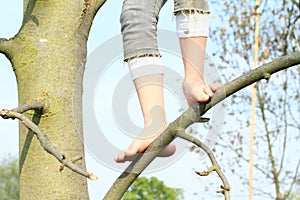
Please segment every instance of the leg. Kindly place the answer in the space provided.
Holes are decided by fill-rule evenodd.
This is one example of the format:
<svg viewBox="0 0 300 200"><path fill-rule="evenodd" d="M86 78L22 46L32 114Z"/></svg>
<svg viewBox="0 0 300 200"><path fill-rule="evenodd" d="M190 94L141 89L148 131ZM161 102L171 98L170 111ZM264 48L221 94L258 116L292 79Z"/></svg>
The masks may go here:
<svg viewBox="0 0 300 200"><path fill-rule="evenodd" d="M198 101L200 102L204 102L208 101L213 94L211 90L205 82L203 74L204 72L204 59L205 53L206 37L194 37L190 38L180 38L180 43L185 71L185 75L182 87L189 106L191 106Z"/></svg>
<svg viewBox="0 0 300 200"><path fill-rule="evenodd" d="M208 101L213 94L211 89L206 85L203 75L204 69L205 52L206 48L206 42L208 34L208 3L204 0L196 0L192 1L176 0L175 3L175 9L177 29L177 33L179 38L185 72L184 80L182 85L185 96L190 107L191 106L198 101L200 102L204 102Z"/></svg>
<svg viewBox="0 0 300 200"><path fill-rule="evenodd" d="M138 153L143 153L149 145L166 127L166 120L164 108L163 83L162 67L159 62L160 58L157 46L156 35L158 16L160 9L167 0L149 0L145 1L135 0L124 0L123 9L121 17L124 51L124 58L127 62L137 91L144 119L144 129L133 141L130 146L115 159L116 162L123 162L134 159ZM175 151L175 145L169 145L161 152L160 156L171 156Z"/></svg>
<svg viewBox="0 0 300 200"><path fill-rule="evenodd" d="M144 129L133 141L130 146L115 159L116 162L123 162L129 160L133 160L138 153L143 153L152 141L157 138L160 133L165 129L167 125L164 107L163 84L163 74L155 74L153 75L147 76L135 79L134 82L136 88L140 103L144 119ZM175 151L175 145L172 144L168 146L161 152L159 156L168 156L172 155Z"/></svg>
<svg viewBox="0 0 300 200"><path fill-rule="evenodd" d="M167 0L124 0L120 19L121 25L121 29L123 38L124 60L128 61L134 58L147 55L160 56L157 45L157 26L159 13L161 9Z"/></svg>

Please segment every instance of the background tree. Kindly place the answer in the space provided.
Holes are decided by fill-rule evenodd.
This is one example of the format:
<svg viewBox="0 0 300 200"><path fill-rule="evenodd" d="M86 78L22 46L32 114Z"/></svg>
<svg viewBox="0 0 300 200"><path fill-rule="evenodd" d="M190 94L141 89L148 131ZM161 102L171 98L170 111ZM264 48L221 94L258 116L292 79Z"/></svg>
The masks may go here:
<svg viewBox="0 0 300 200"><path fill-rule="evenodd" d="M299 146L295 144L299 142L300 133L299 116L300 111L299 102L300 91L299 84L300 66L283 71L274 76L268 81L261 81L257 83L258 94L257 98L255 142L255 177L254 190L255 194L278 199L287 199L291 192L295 190L294 186L299 175ZM255 16L255 0L243 0L238 2L234 1L225 1L222 6L216 6L215 18L223 23L216 23L216 28L212 29L212 38L219 48L214 53L215 59L220 61L220 71L226 81L251 69L253 64ZM299 1L290 0L273 1L263 0L260 6L261 15L259 41L259 66L279 56L287 55L292 52L299 51L300 19L300 6ZM236 153L230 165L240 166L241 169L245 169L249 159L248 151L249 145L248 135L250 122L251 89L246 88L228 99L230 107L227 107L227 111L230 115L225 126L228 135L223 135L216 152L223 152L219 148L229 149ZM247 171L234 169L233 172L239 174L246 186L248 175ZM260 187L263 185L274 185L271 187ZM211 2L219 5L219 0Z"/></svg>
<svg viewBox="0 0 300 200"><path fill-rule="evenodd" d="M141 178L137 178L135 182L130 186L128 191L124 194L123 199L126 200L141 200L145 199L154 200L167 200L184 199L183 193L182 189L175 188L171 188L165 185L164 182L159 180L155 177L150 177L149 179L145 177L139 177Z"/></svg>
<svg viewBox="0 0 300 200"><path fill-rule="evenodd" d="M18 159L16 159L12 157L7 157L9 158L3 159L0 163L0 195L2 200L19 200L19 170Z"/></svg>

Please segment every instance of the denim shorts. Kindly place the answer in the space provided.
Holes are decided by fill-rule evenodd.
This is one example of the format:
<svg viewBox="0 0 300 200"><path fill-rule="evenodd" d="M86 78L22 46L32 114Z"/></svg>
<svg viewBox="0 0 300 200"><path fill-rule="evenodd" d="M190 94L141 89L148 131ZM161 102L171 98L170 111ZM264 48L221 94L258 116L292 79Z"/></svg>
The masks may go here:
<svg viewBox="0 0 300 200"><path fill-rule="evenodd" d="M122 13L120 17L121 27L123 38L124 60L127 61L133 58L141 57L146 56L156 56L160 57L157 44L157 25L159 16L159 12L166 2L168 0L124 0L123 2ZM206 14L210 13L208 4L207 0L174 0L174 14L188 12L197 12L201 13Z"/></svg>

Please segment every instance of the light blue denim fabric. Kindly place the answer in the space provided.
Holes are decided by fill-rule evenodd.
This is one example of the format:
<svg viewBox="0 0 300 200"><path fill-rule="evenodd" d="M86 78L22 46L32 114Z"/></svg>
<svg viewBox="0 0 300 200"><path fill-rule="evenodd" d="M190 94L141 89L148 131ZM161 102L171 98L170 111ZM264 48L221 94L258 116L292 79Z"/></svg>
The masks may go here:
<svg viewBox="0 0 300 200"><path fill-rule="evenodd" d="M124 0L123 2L122 13L120 19L123 38L124 60L127 61L132 58L135 58L141 56L161 56L158 50L157 41L157 25L159 16L159 12L166 2L168 0ZM207 0L174 0L174 13L181 12L190 12L209 13L209 8Z"/></svg>

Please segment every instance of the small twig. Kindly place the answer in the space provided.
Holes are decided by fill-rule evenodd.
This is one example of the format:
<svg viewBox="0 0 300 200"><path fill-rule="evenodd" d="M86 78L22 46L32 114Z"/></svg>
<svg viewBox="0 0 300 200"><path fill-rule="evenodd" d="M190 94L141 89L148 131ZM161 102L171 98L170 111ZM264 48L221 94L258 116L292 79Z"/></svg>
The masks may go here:
<svg viewBox="0 0 300 200"><path fill-rule="evenodd" d="M73 158L70 160L73 164L74 164L80 160L84 159L83 158L83 156L77 156ZM64 165L65 167L64 163L62 166L61 164L60 171L61 173L64 169Z"/></svg>
<svg viewBox="0 0 300 200"><path fill-rule="evenodd" d="M70 160L74 163L78 162L78 161L83 159L83 156L77 156L72 159Z"/></svg>
<svg viewBox="0 0 300 200"><path fill-rule="evenodd" d="M224 194L225 200L230 200L230 186L228 182L217 161L213 153L209 148L208 146L203 143L198 139L188 134L186 134L184 129L181 130L178 130L177 135L179 137L192 143L196 145L200 148L205 151L205 152L208 156L212 164L212 167L211 167L207 170L203 172L195 171L195 173L201 176L205 176L209 175L210 172L215 171L217 171L216 172L223 183L223 184L221 187L222 190L216 192Z"/></svg>
<svg viewBox="0 0 300 200"><path fill-rule="evenodd" d="M78 166L74 164L74 159L68 160L66 159L65 155L60 152L51 142L47 136L39 129L37 125L36 125L29 119L24 115L20 113L13 111L13 110L3 109L4 110L0 111L0 116L5 119L12 118L12 119L16 118L20 120L24 126L34 133L39 141L44 150L55 157L58 161L68 168L75 172L92 180L96 180L97 178L98 177L91 173L87 172ZM15 110L25 111L29 106L29 104L27 104L22 107L14 109ZM76 158L75 162L78 161Z"/></svg>
<svg viewBox="0 0 300 200"><path fill-rule="evenodd" d="M212 172L217 170L217 166L214 165L212 166L207 170L201 172L197 170L194 172L200 176L207 176Z"/></svg>
<svg viewBox="0 0 300 200"><path fill-rule="evenodd" d="M285 199L287 199L291 193L293 188L297 181L298 173L300 165L300 160L298 160L298 164L297 164L295 173L293 177L293 180L288 190L284 196Z"/></svg>
<svg viewBox="0 0 300 200"><path fill-rule="evenodd" d="M210 118L199 117L201 118L199 118L199 123L204 123L209 122Z"/></svg>

